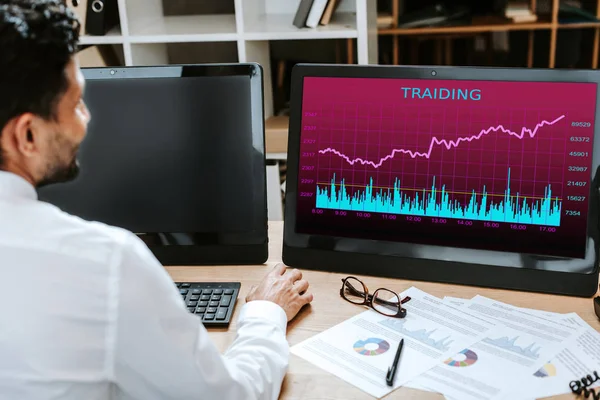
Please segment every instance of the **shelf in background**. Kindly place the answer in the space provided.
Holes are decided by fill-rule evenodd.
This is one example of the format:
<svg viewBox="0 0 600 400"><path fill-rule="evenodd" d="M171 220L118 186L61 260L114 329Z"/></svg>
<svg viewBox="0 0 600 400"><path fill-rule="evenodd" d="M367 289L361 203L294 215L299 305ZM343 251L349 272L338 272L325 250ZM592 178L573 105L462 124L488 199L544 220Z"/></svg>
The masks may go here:
<svg viewBox="0 0 600 400"><path fill-rule="evenodd" d="M237 40L235 15L186 15L184 16L170 16L155 18L139 18L133 19L130 24L130 39L131 43L158 43L181 42L200 42L233 41Z"/></svg>
<svg viewBox="0 0 600 400"><path fill-rule="evenodd" d="M111 44L122 44L124 40L119 26L109 31L107 34L99 36L91 35L82 35L80 38L80 44L83 45Z"/></svg>
<svg viewBox="0 0 600 400"><path fill-rule="evenodd" d="M600 26L600 22L578 22L576 23L559 23L558 26L559 29L572 29L591 28L599 28Z"/></svg>
<svg viewBox="0 0 600 400"><path fill-rule="evenodd" d="M552 29L552 23L548 20L540 20L530 23L515 23L507 19L499 17L483 17L479 18L474 18L471 25L434 27L418 28L398 28L378 29L378 35L426 35L437 34L460 33L476 33L481 32L504 31L533 30L548 29Z"/></svg>
<svg viewBox="0 0 600 400"><path fill-rule="evenodd" d="M274 116L269 118L265 122L265 133L266 153L287 153L288 143L289 116Z"/></svg>
<svg viewBox="0 0 600 400"><path fill-rule="evenodd" d="M245 27L243 36L247 40L279 40L314 39L327 39L356 38L358 34L356 20L356 16L351 13L339 13L332 19L328 25L315 28L305 28L299 29L293 25L294 14L263 14L254 19L245 22Z"/></svg>

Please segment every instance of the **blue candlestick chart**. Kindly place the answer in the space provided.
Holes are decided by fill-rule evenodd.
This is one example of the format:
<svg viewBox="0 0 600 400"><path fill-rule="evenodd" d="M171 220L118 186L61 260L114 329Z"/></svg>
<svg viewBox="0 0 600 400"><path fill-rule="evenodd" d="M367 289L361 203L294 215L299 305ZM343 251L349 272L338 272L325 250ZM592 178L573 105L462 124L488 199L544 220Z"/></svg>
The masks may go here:
<svg viewBox="0 0 600 400"><path fill-rule="evenodd" d="M498 202L486 192L485 185L482 193L478 194L473 190L467 203L462 205L458 200L451 200L449 194L444 185L438 190L435 186L435 180L430 190L424 189L415 193L414 189L403 191L400 180L396 179L392 188L384 188L374 189L372 177L364 190L355 190L353 194L349 193L344 180L339 183L335 182L335 173L329 186L317 185L316 208L356 211L376 212L393 214L408 215L501 222L554 226L560 226L562 201L557 198L553 199L550 184L545 189L543 198L533 198L511 194L509 168L507 186L504 194Z"/></svg>

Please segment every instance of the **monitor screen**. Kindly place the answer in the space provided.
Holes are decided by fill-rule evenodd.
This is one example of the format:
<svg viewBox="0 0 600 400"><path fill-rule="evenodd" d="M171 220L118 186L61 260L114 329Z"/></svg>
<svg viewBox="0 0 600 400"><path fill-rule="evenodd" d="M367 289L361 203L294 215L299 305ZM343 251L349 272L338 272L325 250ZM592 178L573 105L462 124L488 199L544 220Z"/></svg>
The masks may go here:
<svg viewBox="0 0 600 400"><path fill-rule="evenodd" d="M160 233L167 244L187 245L226 244L244 245L266 243L266 212L264 142L262 119L262 84L251 74L253 66L221 68L215 67L130 68L111 70L84 70L86 81L84 98L92 115L87 134L79 150L80 174L74 181L42 188L39 192L40 199L55 204L65 211L88 220L99 221L127 229L144 237Z"/></svg>
<svg viewBox="0 0 600 400"><path fill-rule="evenodd" d="M303 76L302 90L295 229L304 234L368 239L584 259L588 242L587 228L597 94L597 83L490 80L415 79L315 76Z"/></svg>

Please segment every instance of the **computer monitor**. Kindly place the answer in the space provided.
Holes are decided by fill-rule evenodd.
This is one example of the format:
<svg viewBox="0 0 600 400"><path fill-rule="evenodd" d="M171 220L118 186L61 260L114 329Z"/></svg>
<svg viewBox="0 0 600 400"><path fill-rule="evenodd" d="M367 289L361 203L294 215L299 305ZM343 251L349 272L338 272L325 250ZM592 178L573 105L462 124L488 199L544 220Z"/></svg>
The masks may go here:
<svg viewBox="0 0 600 400"><path fill-rule="evenodd" d="M79 150L80 174L74 181L40 188L39 198L86 220L98 221L127 229L139 235L164 265L235 264L253 264L266 262L268 251L262 67L257 64L210 64L82 69L86 82L84 98L92 114L87 134Z"/></svg>
<svg viewBox="0 0 600 400"><path fill-rule="evenodd" d="M595 71L456 67L408 67L388 66L298 65L293 69L283 257L290 266L485 286L589 296L597 291L598 273L599 225L598 167L600 163L597 116L599 72Z"/></svg>

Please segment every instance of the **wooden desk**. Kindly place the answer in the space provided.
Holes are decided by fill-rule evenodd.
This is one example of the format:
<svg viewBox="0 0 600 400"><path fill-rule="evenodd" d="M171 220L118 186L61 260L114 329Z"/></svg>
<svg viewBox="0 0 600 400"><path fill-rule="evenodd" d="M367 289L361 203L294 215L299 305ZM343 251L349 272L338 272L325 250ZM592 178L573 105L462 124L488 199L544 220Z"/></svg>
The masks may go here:
<svg viewBox="0 0 600 400"><path fill-rule="evenodd" d="M370 287L387 287L399 293L412 285L438 297L450 296L468 298L479 294L521 307L533 308L562 313L575 312L595 329L600 331L600 322L594 313L592 298L577 298L512 291L443 284L372 277L363 277L366 284ZM343 274L303 270L303 276L309 280L314 297L311 307L306 307L288 326L288 339L291 346L296 344L365 310L342 300L338 294ZM263 277L277 262L281 262L281 255L283 222L273 222L269 224L270 234L269 262L265 265L253 266L209 267L166 267L174 281L241 281L242 285L235 313L229 330L210 330L211 337L221 351L225 350L235 338L237 315L251 286L259 283ZM289 371L283 384L281 399L320 399L342 399L346 400L363 399L373 399L369 395L333 375L292 354ZM387 395L386 399L444 399L441 395L405 388L401 388ZM564 395L555 399L574 399L576 396Z"/></svg>

